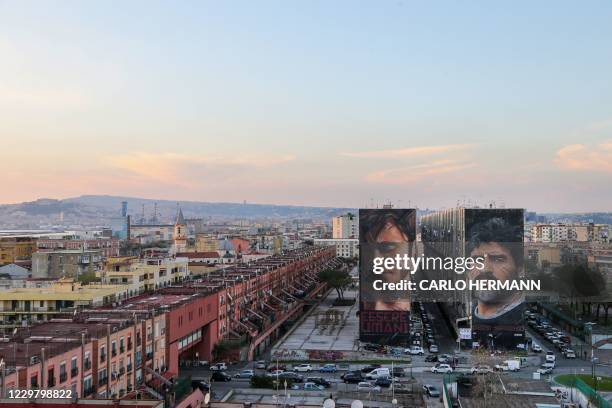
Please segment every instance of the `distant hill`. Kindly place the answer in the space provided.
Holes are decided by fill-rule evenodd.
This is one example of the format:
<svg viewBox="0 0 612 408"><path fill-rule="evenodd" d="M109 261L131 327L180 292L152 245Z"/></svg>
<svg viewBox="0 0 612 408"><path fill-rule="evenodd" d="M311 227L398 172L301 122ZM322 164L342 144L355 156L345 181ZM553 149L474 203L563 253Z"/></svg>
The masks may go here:
<svg viewBox="0 0 612 408"><path fill-rule="evenodd" d="M357 210L348 208L315 207L240 203L224 203L160 200L102 195L85 195L61 200L44 199L16 204L0 205L0 229L37 228L42 226L65 225L63 226L78 225L88 226L97 225L106 225L121 215L121 202L128 201L128 212L136 222L142 218L144 205L144 216L147 221L154 218L154 209L157 209L156 217L158 222L172 222L177 211L177 202L181 207L186 218L202 218L206 220L228 220L233 219L270 220L274 219L281 220L293 219L302 220L328 220L335 215Z"/></svg>

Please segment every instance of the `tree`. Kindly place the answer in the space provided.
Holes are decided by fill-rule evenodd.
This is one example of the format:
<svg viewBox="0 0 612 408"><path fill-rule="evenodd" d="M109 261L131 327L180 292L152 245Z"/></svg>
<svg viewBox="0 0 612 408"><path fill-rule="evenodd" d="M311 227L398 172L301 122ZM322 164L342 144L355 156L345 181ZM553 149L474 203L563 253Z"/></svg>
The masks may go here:
<svg viewBox="0 0 612 408"><path fill-rule="evenodd" d="M338 295L338 298L342 300L344 299L344 289L352 283L352 279L347 270L333 270L330 269L322 271L318 274L319 279L330 287L336 290Z"/></svg>

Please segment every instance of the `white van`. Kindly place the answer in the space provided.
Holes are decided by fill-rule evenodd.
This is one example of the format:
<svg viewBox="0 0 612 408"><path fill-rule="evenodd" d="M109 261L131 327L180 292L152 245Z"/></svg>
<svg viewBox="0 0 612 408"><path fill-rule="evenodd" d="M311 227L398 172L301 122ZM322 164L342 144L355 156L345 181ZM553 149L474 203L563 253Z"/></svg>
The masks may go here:
<svg viewBox="0 0 612 408"><path fill-rule="evenodd" d="M365 375L366 379L371 380L375 380L381 378L387 378L391 377L391 376L389 368L377 368Z"/></svg>

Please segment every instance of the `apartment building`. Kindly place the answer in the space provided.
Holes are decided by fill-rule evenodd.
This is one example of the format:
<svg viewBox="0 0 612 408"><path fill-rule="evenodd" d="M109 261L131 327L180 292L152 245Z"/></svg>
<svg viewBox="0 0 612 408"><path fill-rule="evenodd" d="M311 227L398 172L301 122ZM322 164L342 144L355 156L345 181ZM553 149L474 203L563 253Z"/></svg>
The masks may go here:
<svg viewBox="0 0 612 408"><path fill-rule="evenodd" d="M72 311L76 308L99 306L115 302L128 297L127 287L112 285L83 285L70 279L60 279L52 284L42 287L14 288L0 291L0 327L6 328L27 326L36 323L47 321L59 315L64 311Z"/></svg>
<svg viewBox="0 0 612 408"><path fill-rule="evenodd" d="M39 278L60 278L65 277L78 279L81 276L87 273L95 273L101 271L104 266L104 250L100 249L90 250L80 249L82 250L53 250L42 252L38 252L32 255L32 277Z"/></svg>
<svg viewBox="0 0 612 408"><path fill-rule="evenodd" d="M39 238L37 241L37 248L38 252L49 252L61 250L101 250L104 257L108 257L119 256L119 239L115 238L108 238L104 237L89 239L79 239L72 237L67 238Z"/></svg>
<svg viewBox="0 0 612 408"><path fill-rule="evenodd" d="M29 261L33 255L37 250L36 238L24 236L25 237L0 237L0 266L9 264L18 263L21 261Z"/></svg>
<svg viewBox="0 0 612 408"><path fill-rule="evenodd" d="M181 282L190 276L189 267L189 258L178 256L176 257L146 258L130 257L123 257L109 258L104 269L97 273L103 283L111 285L127 285L129 295L133 296Z"/></svg>
<svg viewBox="0 0 612 408"><path fill-rule="evenodd" d="M348 239L314 239L314 244L322 246L331 246L335 247L336 251L336 256L340 258L349 259L353 259L359 256L359 239Z"/></svg>
<svg viewBox="0 0 612 408"><path fill-rule="evenodd" d="M358 217L354 214L348 213L340 216L333 217L332 222L332 238L337 239L343 239L358 238L359 234L359 224Z"/></svg>

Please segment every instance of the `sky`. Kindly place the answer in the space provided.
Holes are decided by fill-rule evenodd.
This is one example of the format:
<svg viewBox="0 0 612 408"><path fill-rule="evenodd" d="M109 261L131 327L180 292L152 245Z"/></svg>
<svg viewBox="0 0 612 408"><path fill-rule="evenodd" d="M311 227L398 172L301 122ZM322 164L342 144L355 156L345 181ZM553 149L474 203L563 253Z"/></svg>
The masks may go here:
<svg viewBox="0 0 612 408"><path fill-rule="evenodd" d="M511 2L322 1L69 1L0 1L0 203L12 203L42 198L64 198L87 194L106 194L160 199L360 207L391 202L403 207L437 208L490 203L545 212L612 211L612 2L518 1Z"/></svg>

